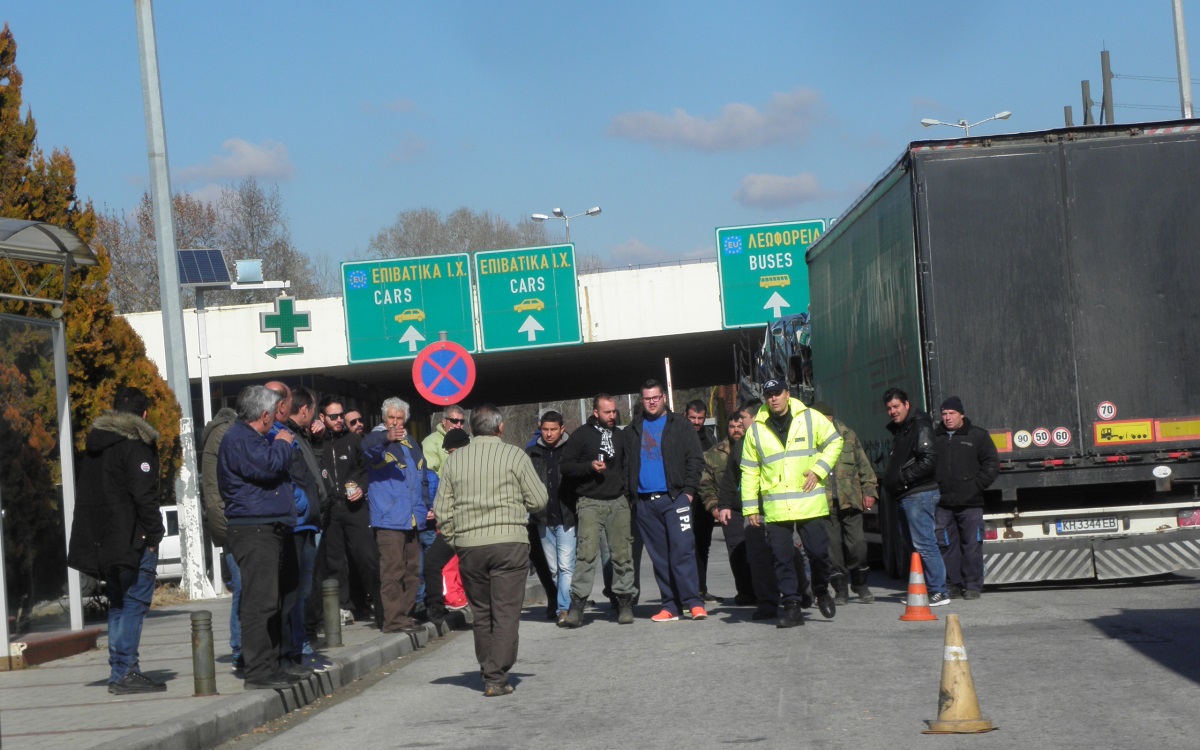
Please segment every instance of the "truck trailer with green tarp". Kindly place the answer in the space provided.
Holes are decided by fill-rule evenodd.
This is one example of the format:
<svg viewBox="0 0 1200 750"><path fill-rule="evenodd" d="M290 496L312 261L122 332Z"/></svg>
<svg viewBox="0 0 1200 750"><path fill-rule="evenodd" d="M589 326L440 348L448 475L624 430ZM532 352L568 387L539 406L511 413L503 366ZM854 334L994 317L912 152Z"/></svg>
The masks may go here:
<svg viewBox="0 0 1200 750"><path fill-rule="evenodd" d="M1141 577L1200 566L1200 204L1200 124L1187 122L1072 128L1033 133L913 143L808 251L813 369L816 394L858 433L881 474L891 443L881 396L889 386L907 390L914 407L933 414L946 396L958 395L974 423L990 431L1000 453L1002 472L985 494L985 565L988 584L1065 579ZM867 524L881 544L886 570L897 575L908 565L898 531L897 509L885 499Z"/></svg>

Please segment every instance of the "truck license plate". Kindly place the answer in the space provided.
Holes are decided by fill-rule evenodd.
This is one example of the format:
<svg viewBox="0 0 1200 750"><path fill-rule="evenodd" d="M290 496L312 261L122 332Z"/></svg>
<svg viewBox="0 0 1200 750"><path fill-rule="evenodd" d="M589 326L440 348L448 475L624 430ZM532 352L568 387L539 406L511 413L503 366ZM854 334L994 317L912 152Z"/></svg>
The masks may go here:
<svg viewBox="0 0 1200 750"><path fill-rule="evenodd" d="M1057 520L1057 534L1063 534L1097 532L1113 532L1119 529L1118 517L1113 516L1098 516Z"/></svg>

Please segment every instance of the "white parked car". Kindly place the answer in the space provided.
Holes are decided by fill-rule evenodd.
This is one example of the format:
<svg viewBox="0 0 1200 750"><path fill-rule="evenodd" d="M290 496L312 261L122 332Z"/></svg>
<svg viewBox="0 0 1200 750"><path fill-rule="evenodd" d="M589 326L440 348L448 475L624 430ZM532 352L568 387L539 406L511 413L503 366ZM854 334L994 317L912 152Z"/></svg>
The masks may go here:
<svg viewBox="0 0 1200 750"><path fill-rule="evenodd" d="M165 534L159 547L157 573L159 579L166 580L178 580L182 578L181 549L178 512L177 505L160 507L165 530Z"/></svg>

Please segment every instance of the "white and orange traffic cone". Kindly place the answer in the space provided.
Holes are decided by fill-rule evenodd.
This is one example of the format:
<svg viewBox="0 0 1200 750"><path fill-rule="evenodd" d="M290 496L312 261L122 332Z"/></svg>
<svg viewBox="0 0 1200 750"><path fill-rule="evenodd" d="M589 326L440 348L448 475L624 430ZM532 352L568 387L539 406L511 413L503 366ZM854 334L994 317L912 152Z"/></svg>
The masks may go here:
<svg viewBox="0 0 1200 750"><path fill-rule="evenodd" d="M958 614L949 614L947 618L944 652L939 697L939 714L936 720L927 721L928 729L921 731L928 734L961 733L981 733L997 729L990 720L982 717L962 637Z"/></svg>
<svg viewBox="0 0 1200 750"><path fill-rule="evenodd" d="M900 617L900 621L935 621L939 618L932 613L929 604L929 596L923 573L923 569L919 552L913 552L910 568L910 572L906 610Z"/></svg>

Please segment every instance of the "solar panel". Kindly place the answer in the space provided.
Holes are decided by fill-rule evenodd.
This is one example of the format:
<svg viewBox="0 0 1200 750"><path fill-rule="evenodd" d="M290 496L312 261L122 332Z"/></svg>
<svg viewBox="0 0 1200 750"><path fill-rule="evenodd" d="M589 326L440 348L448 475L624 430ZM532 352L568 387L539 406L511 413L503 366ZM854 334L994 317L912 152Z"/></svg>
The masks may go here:
<svg viewBox="0 0 1200 750"><path fill-rule="evenodd" d="M179 283L184 286L194 286L231 283L231 278L220 250L204 249L177 250Z"/></svg>

